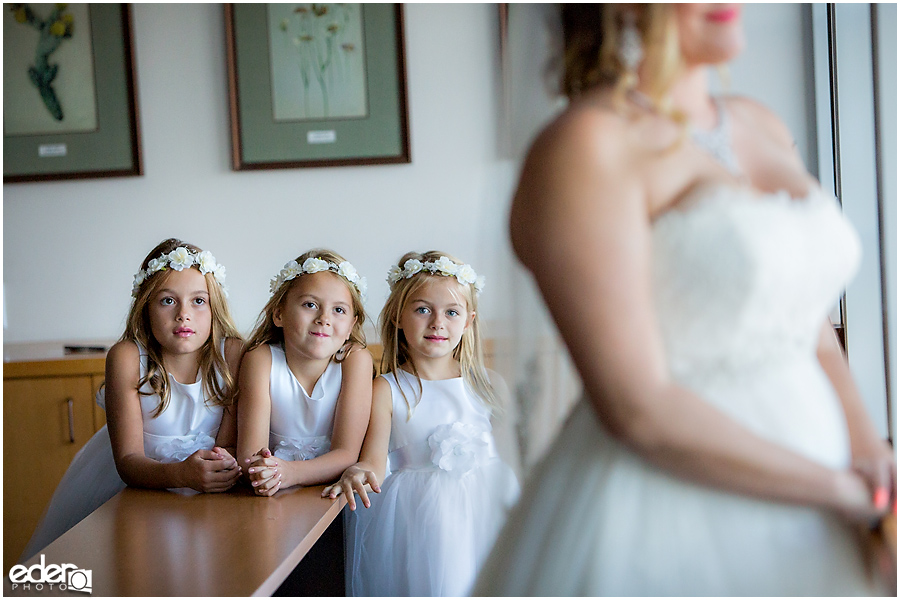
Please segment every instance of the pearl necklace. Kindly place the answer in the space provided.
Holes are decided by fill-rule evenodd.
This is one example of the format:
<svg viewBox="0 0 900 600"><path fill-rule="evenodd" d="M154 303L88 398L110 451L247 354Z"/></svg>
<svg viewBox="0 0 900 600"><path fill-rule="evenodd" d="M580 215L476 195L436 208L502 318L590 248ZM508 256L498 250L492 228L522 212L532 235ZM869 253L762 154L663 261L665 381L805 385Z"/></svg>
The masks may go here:
<svg viewBox="0 0 900 600"><path fill-rule="evenodd" d="M717 123L712 130L701 130L689 124L689 130L691 141L698 147L706 152L721 164L733 175L740 177L742 172L732 147L731 130L731 123L730 118L720 98L713 96L712 101L715 107ZM652 101L644 94L637 90L630 90L629 95L636 104L650 111L656 112L656 108Z"/></svg>

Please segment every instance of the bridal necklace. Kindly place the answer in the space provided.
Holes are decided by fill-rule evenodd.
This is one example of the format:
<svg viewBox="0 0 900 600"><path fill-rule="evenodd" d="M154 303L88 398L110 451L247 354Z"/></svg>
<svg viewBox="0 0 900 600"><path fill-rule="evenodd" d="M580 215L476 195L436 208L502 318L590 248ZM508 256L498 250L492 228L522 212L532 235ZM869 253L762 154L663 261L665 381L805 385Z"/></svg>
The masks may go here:
<svg viewBox="0 0 900 600"><path fill-rule="evenodd" d="M714 96L712 99L716 112L717 124L712 130L701 130L691 125L690 130L691 138L695 145L707 152L735 176L741 176L741 170L732 146L731 129L731 124L729 116L720 98Z"/></svg>
<svg viewBox="0 0 900 600"><path fill-rule="evenodd" d="M692 142L699 148L705 151L722 165L733 175L740 177L742 173L732 146L731 120L720 98L713 96L712 100L716 113L717 122L714 128L710 130L701 130L689 124L689 131ZM630 90L631 98L639 105L648 110L655 111L655 107L651 100L642 92L635 90Z"/></svg>

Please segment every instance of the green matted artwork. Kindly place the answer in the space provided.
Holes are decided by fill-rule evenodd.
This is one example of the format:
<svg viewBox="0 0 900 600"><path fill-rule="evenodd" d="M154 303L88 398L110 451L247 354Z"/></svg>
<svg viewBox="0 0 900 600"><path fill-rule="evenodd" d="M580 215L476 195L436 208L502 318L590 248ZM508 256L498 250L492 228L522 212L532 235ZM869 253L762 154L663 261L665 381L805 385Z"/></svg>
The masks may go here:
<svg viewBox="0 0 900 600"><path fill-rule="evenodd" d="M272 4L227 4L225 12L232 142L232 163L235 170L408 163L410 158L404 49L402 4Z"/></svg>
<svg viewBox="0 0 900 600"><path fill-rule="evenodd" d="M3 183L143 175L136 94L133 45L130 5L125 4L22 4L3 4L4 105Z"/></svg>

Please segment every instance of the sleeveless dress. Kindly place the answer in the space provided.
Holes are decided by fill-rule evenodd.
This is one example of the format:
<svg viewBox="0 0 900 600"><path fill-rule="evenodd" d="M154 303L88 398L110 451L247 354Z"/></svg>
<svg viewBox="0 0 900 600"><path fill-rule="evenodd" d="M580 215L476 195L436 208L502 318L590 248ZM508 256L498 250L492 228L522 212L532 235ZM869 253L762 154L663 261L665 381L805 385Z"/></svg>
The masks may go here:
<svg viewBox="0 0 900 600"><path fill-rule="evenodd" d="M308 394L288 367L284 350L281 345L269 345L272 358L272 365L270 373L270 388L271 406L269 447L275 457L291 461L310 460L330 451L336 406L342 383L342 368L339 362L331 361L315 385L312 393Z"/></svg>
<svg viewBox="0 0 900 600"><path fill-rule="evenodd" d="M863 560L850 526L827 511L751 498L693 484L650 465L604 432L588 400L581 401L532 477L487 563L475 591L476 595L715 596L873 595L878 593L865 576ZM840 402L815 355L821 325L859 264L860 241L832 198L817 190L796 201L784 193L760 195L747 189L707 184L692 191L682 204L657 218L652 227L655 307L672 378L755 433L831 468L846 469L851 461L847 426Z"/></svg>
<svg viewBox="0 0 900 600"><path fill-rule="evenodd" d="M27 559L48 545L126 487L116 469L107 426L103 425L77 453L56 489L40 523L22 555L22 559ZM165 410L155 419L152 415L159 403L159 395L140 395L143 424L144 452L147 457L165 463L181 462L199 449L213 449L224 409L217 405L208 405L203 397L202 380L189 384L180 383L169 374L171 400ZM138 343L140 355L140 378L144 377L148 370L148 357L145 349ZM105 411L105 386L97 393L97 402ZM153 392L148 382L140 389L144 392Z"/></svg>
<svg viewBox="0 0 900 600"><path fill-rule="evenodd" d="M459 596L468 594L478 571L506 517L507 509L517 500L519 489L514 473L498 456L491 433L490 410L471 392L462 378L434 381L422 380L422 396L409 419L407 403L402 394L400 386L412 402L418 390L414 376L402 370L382 377L391 385L393 411L388 457L391 474L384 479L380 494L368 494L372 504L368 510L360 504L355 512L347 511L347 584L351 596Z"/></svg>

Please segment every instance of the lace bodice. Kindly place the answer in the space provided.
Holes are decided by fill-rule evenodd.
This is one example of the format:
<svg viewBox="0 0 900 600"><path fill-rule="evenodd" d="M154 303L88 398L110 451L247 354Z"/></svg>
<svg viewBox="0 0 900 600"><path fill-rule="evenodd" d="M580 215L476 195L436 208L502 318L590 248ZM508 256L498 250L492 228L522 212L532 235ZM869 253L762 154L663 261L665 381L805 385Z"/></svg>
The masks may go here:
<svg viewBox="0 0 900 600"><path fill-rule="evenodd" d="M785 193L759 195L751 190L723 185L704 185L689 193L678 206L658 217L653 226L653 278L657 311L672 372L676 374L742 369L813 353L821 325L859 264L862 249L857 236L834 199L816 189L803 199L792 199Z"/></svg>

